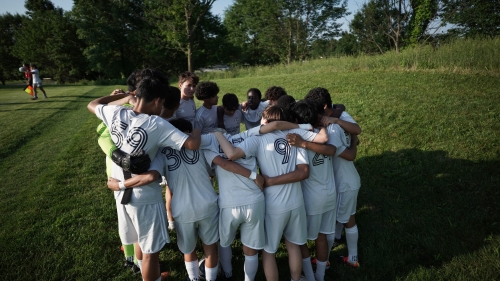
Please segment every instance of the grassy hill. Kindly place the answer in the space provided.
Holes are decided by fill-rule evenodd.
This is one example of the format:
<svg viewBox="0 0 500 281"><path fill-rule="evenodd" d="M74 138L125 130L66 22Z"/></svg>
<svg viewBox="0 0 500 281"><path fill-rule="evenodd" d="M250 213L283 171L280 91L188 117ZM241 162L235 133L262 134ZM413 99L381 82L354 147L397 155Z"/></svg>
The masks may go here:
<svg viewBox="0 0 500 281"><path fill-rule="evenodd" d="M359 255L361 267L355 270L335 263L335 256L347 253L345 246L337 248L331 254L332 267L327 272L326 280L500 280L500 137L499 48L487 47L471 40L461 55L462 65L443 55L430 61L443 61L435 68L401 64L401 58L419 50L377 57L339 58L282 66L241 70L206 77L216 82L221 89L220 98L227 92L236 93L242 101L248 88L257 87L263 91L273 85L283 86L294 98L301 99L311 88L319 86L329 89L334 103L343 103L362 128L356 166L363 181L358 200ZM1 238L4 242L0 254L3 280L140 280L139 276L122 269L123 256L119 249L116 214L113 196L106 186L104 155L97 146L95 130L100 121L86 110L86 105L90 100L110 93L116 86L46 86L48 100L31 101L18 85L0 86L0 190ZM184 262L174 242L161 252L162 269L173 272L172 280L185 280ZM238 280L242 280L243 258L239 243L233 251L233 270ZM289 280L286 252L283 246L278 254L281 280ZM482 65L469 66L477 60L464 55L467 49L478 56ZM256 281L264 279L261 263ZM483 52L478 52L474 45L482 45ZM377 61L399 61L378 65Z"/></svg>

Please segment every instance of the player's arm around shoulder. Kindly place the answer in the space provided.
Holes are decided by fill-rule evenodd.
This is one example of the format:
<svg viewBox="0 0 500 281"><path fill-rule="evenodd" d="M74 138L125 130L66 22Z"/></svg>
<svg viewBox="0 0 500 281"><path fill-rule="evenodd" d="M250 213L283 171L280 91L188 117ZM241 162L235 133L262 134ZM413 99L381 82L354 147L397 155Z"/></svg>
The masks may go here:
<svg viewBox="0 0 500 281"><path fill-rule="evenodd" d="M214 134L218 141L221 148L224 152L225 155L231 160L235 160L241 158L245 156L245 152L240 148L239 147L235 147L226 139L222 133L218 132L214 132L211 134Z"/></svg>
<svg viewBox="0 0 500 281"><path fill-rule="evenodd" d="M158 180L160 176L159 172L155 170L151 170L144 173L135 176L131 178L126 180L125 182L121 182L120 180L110 177L107 183L109 189L114 191L118 191L123 190L127 188L131 188L143 186L149 184Z"/></svg>
<svg viewBox="0 0 500 281"><path fill-rule="evenodd" d="M297 147L306 149L324 155L335 156L336 150L337 149L334 145L328 144L317 143L305 141L300 135L296 134L287 134L287 140L290 145Z"/></svg>
<svg viewBox="0 0 500 281"><path fill-rule="evenodd" d="M270 177L266 175L263 175L263 176L265 180L265 187L291 183L300 181L308 178L309 176L309 165L307 164L298 164L293 172L291 172L274 177Z"/></svg>
<svg viewBox="0 0 500 281"><path fill-rule="evenodd" d="M101 97L90 102L87 107L90 112L94 114L96 113L95 111L97 106L100 105L108 104L109 103L123 98L129 94L119 94L117 95L107 96Z"/></svg>
<svg viewBox="0 0 500 281"><path fill-rule="evenodd" d="M354 135L354 136L351 140L351 146L346 148L343 152L339 154L339 158L340 157L348 161L353 161L356 159L357 153L357 148L358 140L356 135Z"/></svg>

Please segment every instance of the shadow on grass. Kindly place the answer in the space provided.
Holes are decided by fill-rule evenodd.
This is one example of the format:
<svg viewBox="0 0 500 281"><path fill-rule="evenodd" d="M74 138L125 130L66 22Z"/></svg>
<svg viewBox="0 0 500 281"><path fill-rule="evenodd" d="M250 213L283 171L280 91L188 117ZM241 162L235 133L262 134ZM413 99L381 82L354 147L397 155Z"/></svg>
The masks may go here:
<svg viewBox="0 0 500 281"><path fill-rule="evenodd" d="M419 267L439 267L458 256L473 253L488 244L488 236L500 234L500 196L498 168L500 164L499 160L474 162L467 160L449 158L446 151L424 151L416 149L407 149L394 152L386 152L377 156L359 158L355 163L362 180L362 185L359 193L356 218L359 230L359 252L361 268L355 269L335 265L329 275L336 279L340 277L344 280L392 280L405 277L413 270ZM329 261L334 261L336 255L347 255L347 249L341 247L332 252Z"/></svg>

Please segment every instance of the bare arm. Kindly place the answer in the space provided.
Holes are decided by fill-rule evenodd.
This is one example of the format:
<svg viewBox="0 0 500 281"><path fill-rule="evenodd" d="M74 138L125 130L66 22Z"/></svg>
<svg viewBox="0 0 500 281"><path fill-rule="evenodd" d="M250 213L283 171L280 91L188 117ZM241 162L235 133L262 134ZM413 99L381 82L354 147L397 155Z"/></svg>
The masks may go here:
<svg viewBox="0 0 500 281"><path fill-rule="evenodd" d="M250 177L252 171L234 162L225 159L220 156L218 156L214 158L212 162L216 164L225 170L226 170L235 174L238 174L244 177ZM264 178L260 175L258 174L256 179L254 181L258 187L262 190L263 190L264 184Z"/></svg>
<svg viewBox="0 0 500 281"><path fill-rule="evenodd" d="M132 188L141 186L146 185L153 182L157 180L160 176L159 172L155 170L153 170L137 175L125 181L124 184L126 188ZM118 184L120 181L114 178L110 177L108 180L108 188L114 191L119 191L120 189Z"/></svg>
<svg viewBox="0 0 500 281"><path fill-rule="evenodd" d="M299 128L299 125L297 124L285 121L274 121L272 122L267 124L260 127L259 133L262 134L270 133L270 132L278 130L289 130Z"/></svg>
<svg viewBox="0 0 500 281"><path fill-rule="evenodd" d="M95 108L99 105L103 104L107 104L114 101L124 98L128 94L116 94L118 95L107 96L96 99L90 102L87 107L90 112L94 114L95 114Z"/></svg>
<svg viewBox="0 0 500 281"><path fill-rule="evenodd" d="M290 145L309 150L320 154L334 156L336 152L336 147L332 145L328 144L322 144L311 142L306 141L301 138L300 135L296 134L287 134L287 140Z"/></svg>
<svg viewBox="0 0 500 281"><path fill-rule="evenodd" d="M235 160L244 157L245 155L244 151L241 148L235 147L219 132L213 132L213 133L216 137L222 150L223 150L225 155L231 160Z"/></svg>
<svg viewBox="0 0 500 281"><path fill-rule="evenodd" d="M186 140L183 145L183 147L184 147L191 150L198 150L200 146L201 142L201 131L198 129L193 129L191 134Z"/></svg>
<svg viewBox="0 0 500 281"><path fill-rule="evenodd" d="M326 127L330 124L337 124L343 128L346 131L351 134L357 135L361 134L361 129L359 125L358 124L345 121L338 118L324 116L321 120L322 125Z"/></svg>
<svg viewBox="0 0 500 281"><path fill-rule="evenodd" d="M322 128L316 136L312 141L312 142L317 143L326 143L328 140L328 135L325 128Z"/></svg>
<svg viewBox="0 0 500 281"><path fill-rule="evenodd" d="M350 147L345 149L339 156L340 157L344 159L349 161L353 161L356 159L357 153L357 146L358 140L356 135L353 136L356 136L352 138L351 141L351 145Z"/></svg>
<svg viewBox="0 0 500 281"><path fill-rule="evenodd" d="M296 182L306 179L309 177L309 165L307 164L300 164L296 166L296 170L292 172L274 177L269 177L265 175L263 175L265 179L265 187Z"/></svg>
<svg viewBox="0 0 500 281"><path fill-rule="evenodd" d="M108 103L110 105L122 105L127 104L127 103L132 105L135 106L136 102L136 98L134 95L129 94L121 99Z"/></svg>

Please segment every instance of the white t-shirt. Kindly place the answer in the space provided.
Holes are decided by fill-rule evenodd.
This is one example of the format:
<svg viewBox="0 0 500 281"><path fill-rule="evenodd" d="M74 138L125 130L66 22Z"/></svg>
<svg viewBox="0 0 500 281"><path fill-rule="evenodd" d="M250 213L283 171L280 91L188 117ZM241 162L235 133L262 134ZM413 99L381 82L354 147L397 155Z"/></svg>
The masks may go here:
<svg viewBox="0 0 500 281"><path fill-rule="evenodd" d="M212 106L212 108L208 109L202 105L196 110L196 114L194 124L194 128L199 129L200 129L202 134L206 134L211 132L215 130L214 129L218 128L217 111L217 106Z"/></svg>
<svg viewBox="0 0 500 281"><path fill-rule="evenodd" d="M37 69L35 69L31 71L32 75L33 83L42 83L42 81L39 74L39 70Z"/></svg>
<svg viewBox="0 0 500 281"><path fill-rule="evenodd" d="M194 128L194 122L196 111L196 107L195 103L193 99L185 100L181 98L179 107L175 112L174 114L175 118L183 118L191 122Z"/></svg>
<svg viewBox="0 0 500 281"><path fill-rule="evenodd" d="M357 190L361 187L360 177L352 161L348 161L338 156L347 148L350 147L351 141L350 134L345 131L337 125L334 126L338 126L338 129L334 131L329 131L329 143L335 139L336 143L340 141L341 145L337 147L336 154L333 160L333 167L335 178L335 184L338 192L343 192Z"/></svg>
<svg viewBox="0 0 500 281"><path fill-rule="evenodd" d="M276 131L262 135L248 138L243 142L238 145L245 153L246 157L252 156L257 157L258 164L262 173L270 177L274 177L292 172L296 169L296 165L303 164L308 164L306 153L304 149L294 147L289 145L286 139L286 133L298 133L304 140L311 141L315 138L316 133L311 132L299 129L294 129L287 131ZM295 182L282 185L271 186L264 189L266 204L266 213L271 214L276 214L285 212L299 207L303 205L303 196L300 182Z"/></svg>
<svg viewBox="0 0 500 281"><path fill-rule="evenodd" d="M240 133L240 124L242 121L242 113L240 110L236 110L233 115L234 116L229 116L224 114L223 119L225 130L226 130L228 134L233 135Z"/></svg>
<svg viewBox="0 0 500 281"><path fill-rule="evenodd" d="M219 166L215 164L219 190L219 208L228 208L256 203L264 200L264 194L255 183L253 180L225 170ZM234 145L240 144L246 139L251 136L260 134L259 133L260 126L233 136L226 133L224 136ZM208 161L210 164L217 155L227 159L214 135L206 135L211 137L210 151L206 155ZM248 156L235 160L234 162L252 171L257 172L257 165L255 157Z"/></svg>
<svg viewBox="0 0 500 281"><path fill-rule="evenodd" d="M159 150L149 169L155 170L159 172L168 179L168 185L173 195L171 203L172 215L175 220L181 222L194 222L213 215L218 209L217 201L218 197L209 179L208 167L205 155L205 150L191 150L183 148L179 151L168 147L164 147Z"/></svg>
<svg viewBox="0 0 500 281"><path fill-rule="evenodd" d="M97 117L102 120L109 129L113 141L118 148L127 153L137 152L143 149L148 155L153 160L160 146L167 146L179 150L183 145L188 136L174 127L168 122L158 116L150 116L146 114L138 114L126 107L107 105L98 105L95 110ZM163 202L162 189L156 182L146 186L133 188L133 192L130 203L131 205L150 204L159 202ZM113 162L111 176L122 181L124 181L123 169ZM123 191L114 191L115 200L120 200L123 195Z"/></svg>
<svg viewBox="0 0 500 281"><path fill-rule="evenodd" d="M262 113L269 104L269 102L267 101L262 101L257 108L257 109L253 110L250 108L248 106L246 111L242 111L243 117L243 122L245 125L247 130L250 130L249 129L260 125L262 117ZM240 105L240 109L241 111L241 107Z"/></svg>
<svg viewBox="0 0 500 281"><path fill-rule="evenodd" d="M327 156L306 149L309 163L309 177L301 182L305 206L307 215L314 215L324 213L335 208L335 198L336 194L334 173L332 173L333 169L332 156ZM326 128L330 139L327 143L337 147L342 145L339 139L329 136L336 130L340 129L340 126L336 125L330 125Z"/></svg>

